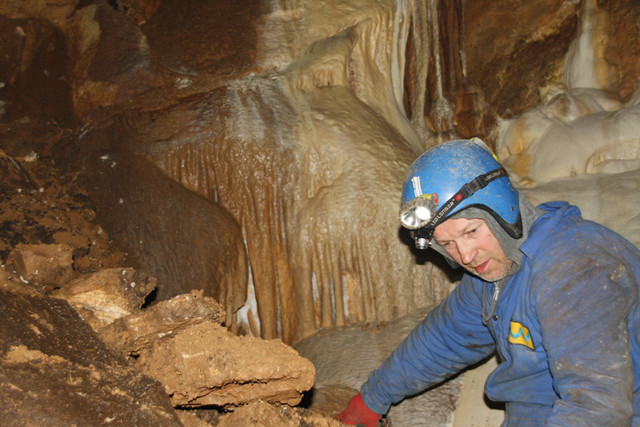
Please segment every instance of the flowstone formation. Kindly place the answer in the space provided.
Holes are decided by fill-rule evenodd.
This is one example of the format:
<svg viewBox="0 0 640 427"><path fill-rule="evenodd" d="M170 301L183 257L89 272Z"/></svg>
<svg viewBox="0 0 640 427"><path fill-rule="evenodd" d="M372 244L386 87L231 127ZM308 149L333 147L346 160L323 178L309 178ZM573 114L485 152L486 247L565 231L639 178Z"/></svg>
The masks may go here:
<svg viewBox="0 0 640 427"><path fill-rule="evenodd" d="M638 61L629 65L618 56L620 51L614 47L618 40L614 35L619 22L619 10L601 6L593 0L585 0L581 6L579 31L568 52L563 65L562 79L545 89L542 101L538 106L511 119L503 120L495 130L497 154L504 165L510 170L513 179L530 201L537 203L553 200L566 200L580 207L585 218L597 221L620 233L636 245L640 245L639 209L640 191L637 184L640 176L640 89L620 78L629 68L636 69ZM640 17L640 11L637 7L628 12Z"/></svg>
<svg viewBox="0 0 640 427"><path fill-rule="evenodd" d="M235 78L205 94L196 94L160 109L130 110L116 131L132 150L149 158L169 176L227 209L242 227L251 269L250 294L255 294L255 307L245 311L245 321L256 326L251 332L268 338L278 336L291 343L324 326L381 318L389 319L446 296L448 279L432 264L418 263L396 221L400 185L404 171L421 150L421 143L401 111L401 82L393 80L402 75L399 45L404 44L408 28L399 25L403 15L412 12L406 5L396 8L387 2L371 10L361 5L334 5L335 20L323 25L313 19L317 7L304 3L292 10L272 11L263 17L264 31L258 45L257 72ZM282 51L283 30L307 35ZM379 39L377 31L383 31L392 37ZM403 277L402 286L393 288L399 277Z"/></svg>

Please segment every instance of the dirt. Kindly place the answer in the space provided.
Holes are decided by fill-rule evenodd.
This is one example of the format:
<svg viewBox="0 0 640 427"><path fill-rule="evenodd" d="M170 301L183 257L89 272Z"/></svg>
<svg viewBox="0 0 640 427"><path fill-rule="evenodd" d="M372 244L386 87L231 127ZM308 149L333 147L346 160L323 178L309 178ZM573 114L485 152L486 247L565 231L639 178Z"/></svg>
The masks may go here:
<svg viewBox="0 0 640 427"><path fill-rule="evenodd" d="M212 406L172 412L170 405L171 386L151 380L163 377L138 369L143 363L152 364L153 354L130 354L106 341L101 343L91 331L105 326L100 322L86 321L89 308L85 297L80 297L84 308L73 310L73 298L67 299L71 306L56 298L71 292L65 285L76 283L73 290L91 288L94 275L117 269L128 271L128 256L100 225L91 199L83 188L71 163L67 164L63 152L63 139L71 137L71 132L54 123L34 124L26 119L0 126L0 277L8 293L2 299L4 312L18 311L15 301L23 297L31 311L14 315L7 325L22 315L26 330L35 332L31 341L24 341L24 332L1 343L6 349L0 372L1 381L13 390L6 398L16 410L3 416L46 424L86 419L85 409L92 408L104 421L112 418L111 413L117 413L121 423L133 415L119 408L140 405L146 412L161 411L148 417L166 425L205 426L245 425L249 422L259 425L324 426L341 425L327 414L296 407L300 391L278 391L278 380L270 390L265 383L264 399L281 394L293 405L274 401L244 399L247 405ZM40 244L70 248L72 278L67 273L64 280L43 282L37 274L25 277L18 274L16 248ZM267 370L270 365L283 363L289 371L297 355L284 362L270 359L276 348L287 347L280 342L272 342L250 337L235 337L244 340L239 351L252 360L253 370ZM81 322L76 340L88 340L104 366L98 366L84 350L79 353L71 348L76 344L64 326ZM191 316L183 309L174 308L170 315L165 312L155 324L160 329L162 321L168 322L167 328L176 331L181 329L170 322L190 323L194 318L180 321L179 316ZM234 361L235 370L242 371L243 360L218 342L197 342L203 352L222 347ZM30 323L40 318L52 319L48 324L54 324L55 313L63 313L66 320L52 328ZM29 383L46 385L44 389L35 387L26 398L20 393L24 386L19 380L30 377ZM86 400L77 396L92 396L91 387L102 387L97 409L91 406L95 399ZM174 358L194 346L188 341L167 357ZM164 359L157 366L178 366L180 361L168 362ZM136 395L141 390L150 396L148 401L138 399ZM55 389L62 393L59 402L50 394ZM108 388L103 387L104 378L115 378ZM57 348L66 339L71 341L65 345L67 353ZM222 341L234 339L229 331ZM119 384L120 379L131 386L127 389ZM16 375L5 375L9 366ZM95 303L105 303L102 295ZM247 389L256 388L248 382ZM203 324L188 327L202 328ZM48 328L43 336L39 331Z"/></svg>
<svg viewBox="0 0 640 427"><path fill-rule="evenodd" d="M6 263L12 249L19 244L65 244L73 247L73 269L79 273L86 273L125 264L126 254L114 246L107 233L95 222L96 214L85 191L77 185L74 174L55 162L50 147L69 131L53 125L43 126L17 122L3 125L0 134L0 262Z"/></svg>

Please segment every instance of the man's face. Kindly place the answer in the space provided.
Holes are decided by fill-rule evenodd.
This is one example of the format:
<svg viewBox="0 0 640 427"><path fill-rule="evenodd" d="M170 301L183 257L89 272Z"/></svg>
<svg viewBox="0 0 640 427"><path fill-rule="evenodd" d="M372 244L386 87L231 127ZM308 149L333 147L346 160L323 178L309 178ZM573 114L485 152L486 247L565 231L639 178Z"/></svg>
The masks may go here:
<svg viewBox="0 0 640 427"><path fill-rule="evenodd" d="M508 274L513 262L507 258L501 246L483 219L476 218L472 219L460 218L456 219L449 219L437 226L433 236L436 243L440 246L460 265L471 273L489 282L494 282L503 278Z"/></svg>

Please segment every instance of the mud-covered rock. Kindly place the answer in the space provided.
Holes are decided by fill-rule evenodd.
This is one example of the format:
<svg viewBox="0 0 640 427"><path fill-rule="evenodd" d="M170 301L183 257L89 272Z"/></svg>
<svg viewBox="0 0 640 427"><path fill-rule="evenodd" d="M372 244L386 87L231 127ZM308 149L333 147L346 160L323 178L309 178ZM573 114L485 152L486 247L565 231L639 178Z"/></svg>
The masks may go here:
<svg viewBox="0 0 640 427"><path fill-rule="evenodd" d="M278 340L266 340L247 336L237 337L216 322L206 321L190 327L171 336L161 337L148 349L141 349L135 364L145 373L163 383L173 405L179 407L195 407L209 405L223 406L243 404L260 399L290 405L297 405L302 398L302 393L312 387L316 371L310 361L299 356L294 349Z"/></svg>
<svg viewBox="0 0 640 427"><path fill-rule="evenodd" d="M212 298L203 296L201 291L193 291L189 294L179 295L167 301L162 301L149 307L116 320L109 325L99 330L100 337L110 346L121 351L125 354L137 356L144 350L148 350L159 340L170 337L194 325L207 321L213 321L219 324L223 323L225 315L224 308Z"/></svg>
<svg viewBox="0 0 640 427"><path fill-rule="evenodd" d="M72 255L74 250L71 246L64 244L19 244L12 252L8 261L13 267L17 275L24 281L31 282L35 284L54 287L62 285L76 276L76 274L72 267L73 260Z"/></svg>
<svg viewBox="0 0 640 427"><path fill-rule="evenodd" d="M19 286L5 281L0 288L0 398L3 403L0 407L0 423L4 425L100 425L177 426L181 425L162 388L156 381L134 369L122 358L109 350L67 302L23 291Z"/></svg>
<svg viewBox="0 0 640 427"><path fill-rule="evenodd" d="M99 271L76 279L54 292L53 296L67 300L78 310L86 321L96 330L109 324L117 319L130 314L140 308L144 303L147 296L156 286L156 279L141 272L128 268L113 268Z"/></svg>
<svg viewBox="0 0 640 427"><path fill-rule="evenodd" d="M338 421L324 415L286 406L280 406L272 405L262 401L257 401L238 408L231 412L222 416L217 424L218 427L244 427L249 425L266 426L297 427L308 427L312 426L321 427L338 427L344 425Z"/></svg>

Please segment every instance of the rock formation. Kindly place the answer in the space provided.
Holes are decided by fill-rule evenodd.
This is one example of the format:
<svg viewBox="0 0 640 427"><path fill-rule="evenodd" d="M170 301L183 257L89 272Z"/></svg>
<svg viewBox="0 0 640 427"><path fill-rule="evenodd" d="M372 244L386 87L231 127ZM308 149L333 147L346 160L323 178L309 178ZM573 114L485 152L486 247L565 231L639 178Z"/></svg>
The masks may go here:
<svg viewBox="0 0 640 427"><path fill-rule="evenodd" d="M301 357L290 347L278 340L265 340L247 336L239 337L232 334L221 325L224 309L212 299L193 292L189 295L181 295L115 321L111 324L97 331L102 339L113 347L134 358L134 363L141 371L162 383L174 406L183 408L209 406L237 406L259 400L293 406L299 403L304 392L312 387L315 376L315 369L309 361Z"/></svg>
<svg viewBox="0 0 640 427"><path fill-rule="evenodd" d="M68 281L111 268L132 268L143 277L157 277L157 288L142 304L159 303L197 290L223 304L224 324L234 333L295 343L325 328L393 320L436 303L446 296L455 277L433 253L415 253L396 218L403 172L421 152L447 138L480 136L496 149L522 190L535 203L559 197L578 204L589 219L599 220L639 244L638 194L637 84L640 73L639 3L631 0L613 2L546 0L524 2L295 0L275 2L124 0L7 0L0 2L0 200L6 208L0 211L0 259L10 267L11 280L32 291L63 294ZM123 305L119 292L101 302L106 315L89 314L86 291L65 295L96 329L136 314L140 296ZM54 195L52 181L28 166L50 166L75 185L73 191ZM11 210L26 203L32 208L20 218ZM9 258L18 244L60 246L26 247ZM115 292L122 283L110 282ZM67 220L82 226L66 227Z"/></svg>
<svg viewBox="0 0 640 427"><path fill-rule="evenodd" d="M6 117L16 121L28 110L35 117L55 116L58 123L78 130L65 141L90 179L98 158L132 152L147 159L175 181L211 202L207 210L215 213L215 237L234 232L232 251L211 237L213 251L220 254L209 269L197 268L215 298L222 299L241 330L293 343L322 327L374 320L389 320L444 298L449 281L440 269L412 254L395 220L400 183L405 169L423 149L449 136L484 136L492 145L498 124L532 109L541 102L540 89L562 83L566 59L577 56L574 39L587 32L597 38L597 82L627 102L633 91L638 69L634 37L622 38L612 28L636 29L626 23L640 12L631 1L614 5L542 0L512 8L497 2L487 6L461 0L451 3L394 1L357 3L297 1L277 4L220 2L204 7L194 2L129 1L111 2L42 1L25 3L10 1L0 6L8 38L7 56L22 65L5 70ZM115 236L125 235L129 254L154 272L172 277L157 294L162 299L190 290L191 276L181 265L210 263L202 246L171 267L167 261L167 252L185 252L183 235L202 235L201 225L191 230L175 217L159 215L152 227L105 222ZM105 175L100 184L144 201L141 184L158 176L152 166L122 161L130 177L117 183L118 175ZM46 89L26 98L38 69L47 69L46 77L36 76ZM158 228L172 244L162 257L162 240L150 245ZM180 196L177 187L168 201L198 205L194 198ZM130 202L127 217L136 219L135 211L148 209ZM118 210L103 208L104 217L118 218ZM591 27L583 23L586 15L597 17ZM56 52L57 68L46 52ZM201 224L201 213L189 220ZM584 84L574 71L574 84ZM98 201L102 191L90 190ZM71 114L59 113L63 104Z"/></svg>
<svg viewBox="0 0 640 427"><path fill-rule="evenodd" d="M99 267L124 258L115 253L100 253L101 242L94 241L90 262L85 261L84 243L90 238L109 240L105 232L92 235L93 230L100 229L87 222L96 215L64 217L75 206L75 186L44 178L49 173L36 162L27 165L13 158L0 171L10 177L18 164L38 185L47 182L47 190L11 191L4 194L1 202L4 227L1 231L4 242L23 240L13 246L0 270L0 300L3 322L0 344L0 380L5 391L0 419L3 423L25 422L41 425L80 424L163 425L190 426L224 425L216 419L244 404L255 403L267 414L279 413L300 425L331 425L332 419L294 407L313 383L315 374L313 365L280 340L267 341L249 336L238 337L222 326L227 317L226 308L200 290L146 306L159 280L133 268ZM42 217L35 217L46 204L50 207ZM21 235L11 225L21 220ZM203 408L198 414L178 408ZM230 413L223 422L232 423L237 418ZM72 239L70 230L85 230ZM55 236L54 243L42 243L50 236ZM256 412L253 416L271 423Z"/></svg>

